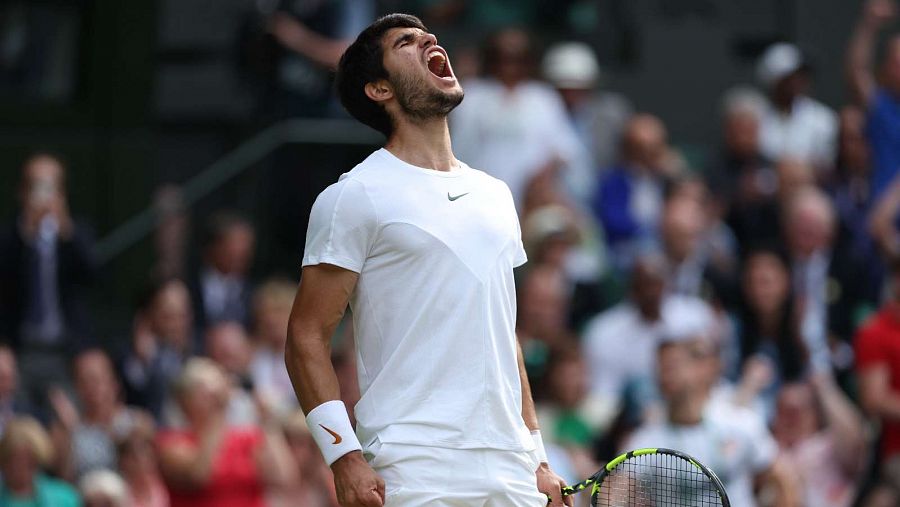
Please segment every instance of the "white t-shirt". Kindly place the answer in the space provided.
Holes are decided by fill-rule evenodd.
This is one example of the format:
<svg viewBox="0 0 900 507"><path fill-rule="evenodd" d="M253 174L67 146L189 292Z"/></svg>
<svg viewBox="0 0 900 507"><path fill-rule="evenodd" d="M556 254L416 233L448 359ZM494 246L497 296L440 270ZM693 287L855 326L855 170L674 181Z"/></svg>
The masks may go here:
<svg viewBox="0 0 900 507"><path fill-rule="evenodd" d="M454 149L457 155L508 184L517 204L523 204L527 185L543 166L555 158L561 159L565 167L563 178L568 180L572 167L588 158L588 152L581 144L569 120L563 103L557 92L546 84L535 81L526 81L510 89L494 79L474 79L464 83L466 98L450 115L450 126Z"/></svg>
<svg viewBox="0 0 900 507"><path fill-rule="evenodd" d="M518 369L515 329L516 304L513 268L526 262L517 216L509 189L503 182L465 165L448 172L420 168L402 161L381 148L319 195L311 212L303 266L327 263L359 273L359 281L351 297L361 398L355 408L358 436L365 447L377 438L382 442L454 448L486 448L521 451L532 450L533 442L521 416L521 389Z"/></svg>
<svg viewBox="0 0 900 507"><path fill-rule="evenodd" d="M590 386L592 393L608 400L618 401L629 384L640 389L652 385L655 391L656 360L657 350L661 339L672 339L689 338L709 331L714 323L712 309L702 300L693 296L669 295L663 299L660 320L653 322L647 321L630 301L623 302L598 315L588 322L584 334L584 347L589 363Z"/></svg>
<svg viewBox="0 0 900 507"><path fill-rule="evenodd" d="M759 415L745 408L720 404L708 408L701 423L693 426L676 426L666 422L648 424L641 427L626 441L625 450L652 447L663 447L678 450L688 454L711 469L722 480L732 507L752 507L756 505L752 490L754 476L772 466L778 451L777 445Z"/></svg>
<svg viewBox="0 0 900 507"><path fill-rule="evenodd" d="M836 149L838 126L837 114L825 105L808 97L800 97L794 102L791 114L785 115L769 105L764 112L760 127L760 143L763 154L776 161L784 157L793 157L818 166L828 166L832 164Z"/></svg>

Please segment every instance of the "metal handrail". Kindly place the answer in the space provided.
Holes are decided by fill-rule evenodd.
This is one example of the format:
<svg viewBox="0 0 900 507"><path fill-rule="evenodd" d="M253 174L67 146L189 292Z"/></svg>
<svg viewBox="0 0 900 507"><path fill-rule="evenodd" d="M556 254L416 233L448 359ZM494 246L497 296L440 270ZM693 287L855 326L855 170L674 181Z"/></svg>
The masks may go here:
<svg viewBox="0 0 900 507"><path fill-rule="evenodd" d="M310 144L373 145L383 143L383 137L374 131L352 120L334 119L290 119L271 125L244 142L180 186L184 204L190 206L248 169L282 145L299 143ZM97 243L96 252L101 265L107 263L151 233L157 225L160 217L155 207L151 204L121 224Z"/></svg>

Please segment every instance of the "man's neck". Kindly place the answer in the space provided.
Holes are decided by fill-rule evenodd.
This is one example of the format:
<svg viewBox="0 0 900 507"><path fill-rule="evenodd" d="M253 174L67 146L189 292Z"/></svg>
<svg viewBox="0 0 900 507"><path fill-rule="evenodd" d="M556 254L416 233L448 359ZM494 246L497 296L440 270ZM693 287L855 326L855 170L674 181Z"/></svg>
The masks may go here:
<svg viewBox="0 0 900 507"><path fill-rule="evenodd" d="M668 409L670 423L679 426L691 426L699 424L702 420L703 411L706 400L703 396L689 395L685 399L678 403L670 403Z"/></svg>
<svg viewBox="0 0 900 507"><path fill-rule="evenodd" d="M433 169L440 171L451 171L458 167L458 162L452 152L449 130L446 117L420 122L413 122L405 119L399 123L395 131L384 147L398 158L414 166Z"/></svg>

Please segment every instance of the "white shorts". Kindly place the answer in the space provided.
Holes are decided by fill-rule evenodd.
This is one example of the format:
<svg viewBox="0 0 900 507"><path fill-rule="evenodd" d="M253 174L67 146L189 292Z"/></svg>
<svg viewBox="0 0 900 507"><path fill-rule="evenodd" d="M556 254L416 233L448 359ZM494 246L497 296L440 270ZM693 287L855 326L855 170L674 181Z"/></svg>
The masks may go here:
<svg viewBox="0 0 900 507"><path fill-rule="evenodd" d="M384 507L416 507L423 506L446 507L546 507L548 498L537 490L535 472L538 464L531 453L488 449L452 449L401 444L381 443L377 441L364 453L376 473L385 480L386 502Z"/></svg>

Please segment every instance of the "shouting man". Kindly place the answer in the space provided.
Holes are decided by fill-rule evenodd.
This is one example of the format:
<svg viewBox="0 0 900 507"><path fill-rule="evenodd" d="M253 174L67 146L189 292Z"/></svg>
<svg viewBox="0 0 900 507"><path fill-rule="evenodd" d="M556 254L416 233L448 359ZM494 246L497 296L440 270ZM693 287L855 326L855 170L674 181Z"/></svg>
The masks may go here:
<svg viewBox="0 0 900 507"><path fill-rule="evenodd" d="M334 475L338 498L343 506L528 506L571 505L571 498L561 496L562 481L548 466L515 332L516 308L513 269L526 261L512 195L505 184L454 158L446 116L463 100L463 91L453 73L447 53L417 17L395 14L383 17L364 30L341 58L335 82L343 105L356 119L388 136L386 144L320 194L311 211L302 276L291 317L286 358L287 367L311 431ZM353 312L361 399L355 407L356 431L352 429L330 358L329 341L349 302Z"/></svg>

